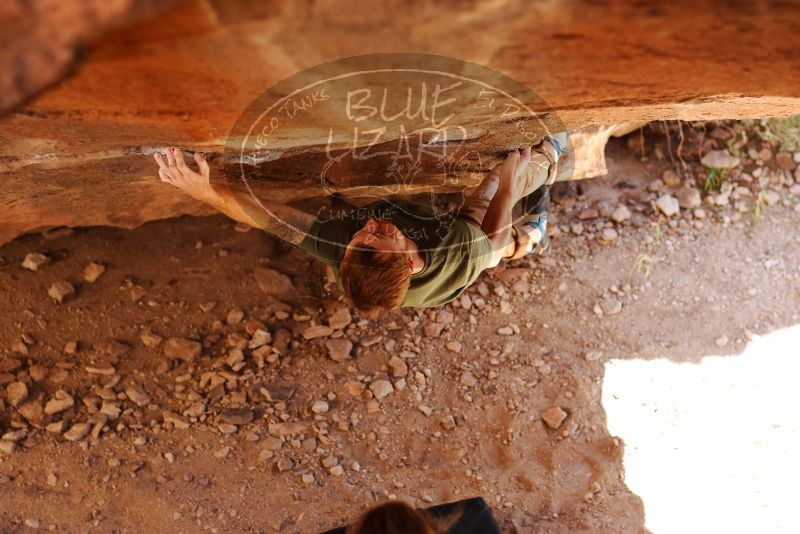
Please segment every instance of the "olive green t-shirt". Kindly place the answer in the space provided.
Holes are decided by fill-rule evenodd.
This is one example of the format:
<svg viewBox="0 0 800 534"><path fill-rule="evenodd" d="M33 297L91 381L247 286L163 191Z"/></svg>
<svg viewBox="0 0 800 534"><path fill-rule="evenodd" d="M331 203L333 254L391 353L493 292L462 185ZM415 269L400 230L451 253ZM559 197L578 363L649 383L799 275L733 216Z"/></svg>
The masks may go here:
<svg viewBox="0 0 800 534"><path fill-rule="evenodd" d="M339 283L339 265L344 255L347 245L355 233L364 226L370 217L391 221L410 239L417 245L425 260L423 271L412 275L410 287L402 306L419 307L430 307L439 306L454 299L477 278L490 262L492 250L487 236L476 224L445 211L439 213L432 206L405 201L381 200L361 208L355 208L335 217L326 212L321 212L299 247L333 267Z"/></svg>

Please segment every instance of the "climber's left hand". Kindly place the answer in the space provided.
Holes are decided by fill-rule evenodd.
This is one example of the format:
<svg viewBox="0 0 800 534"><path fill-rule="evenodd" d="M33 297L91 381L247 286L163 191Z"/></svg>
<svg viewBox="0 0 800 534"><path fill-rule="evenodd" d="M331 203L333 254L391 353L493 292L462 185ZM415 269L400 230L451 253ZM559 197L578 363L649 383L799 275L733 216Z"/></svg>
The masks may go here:
<svg viewBox="0 0 800 534"><path fill-rule="evenodd" d="M154 157L159 166L159 176L162 182L172 184L198 200L212 204L219 196L212 187L209 180L210 171L209 166L203 155L196 153L193 158L198 166L198 171L191 169L185 161L181 149L169 148L166 151L166 158L157 152Z"/></svg>

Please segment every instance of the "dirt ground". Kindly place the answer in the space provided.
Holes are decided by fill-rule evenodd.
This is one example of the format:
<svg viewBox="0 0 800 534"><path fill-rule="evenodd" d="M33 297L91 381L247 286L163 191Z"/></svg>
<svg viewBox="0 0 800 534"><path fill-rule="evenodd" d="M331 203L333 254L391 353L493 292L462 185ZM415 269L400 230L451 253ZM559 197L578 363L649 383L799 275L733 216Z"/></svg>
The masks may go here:
<svg viewBox="0 0 800 534"><path fill-rule="evenodd" d="M226 217L188 218L151 223L133 231L105 228L79 229L66 235L27 235L0 249L0 433L11 433L0 456L0 532L26 532L33 529L68 532L316 532L352 521L363 509L389 498L403 498L419 507L480 495L488 501L505 531L543 533L630 533L645 531L643 502L625 486L622 459L625 437L609 435L601 399L606 360L668 358L690 363L711 352L741 353L749 337L800 322L800 218L789 170L780 184L754 178L739 185L777 192L767 200L739 191L740 200L683 210L670 218L656 212L652 201L671 189L649 184L673 164L649 140L644 161L634 137L609 145L609 176L581 183L559 184L555 190L553 254L545 259L524 259L485 273L460 301L437 310L407 310L376 323L343 313L338 295L326 293L322 269L311 259L255 230L240 232ZM295 289L279 297L267 297L253 274L260 268L288 274ZM77 295L61 304L48 297L48 289L59 279L73 283ZM69 393L75 405L50 415L40 413L59 389ZM167 338L200 340L201 354L170 353ZM33 273L20 265L29 252L45 253L52 261ZM96 282L85 282L82 272L91 261L107 266ZM60 433L86 421L89 434L71 443ZM567 418L554 430L541 417L556 406ZM11 403L11 383L24 383L27 398ZM334 362L329 353L348 345L353 344L349 359ZM742 166L774 168L775 160L742 162ZM268 291L284 289L282 283L261 282ZM623 204L630 214L612 213Z"/></svg>

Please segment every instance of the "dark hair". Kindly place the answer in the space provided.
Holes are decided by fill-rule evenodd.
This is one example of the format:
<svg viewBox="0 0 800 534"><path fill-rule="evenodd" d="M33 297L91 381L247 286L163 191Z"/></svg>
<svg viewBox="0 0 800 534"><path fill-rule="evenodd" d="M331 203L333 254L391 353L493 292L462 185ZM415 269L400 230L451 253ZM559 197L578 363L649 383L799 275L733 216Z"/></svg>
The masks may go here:
<svg viewBox="0 0 800 534"><path fill-rule="evenodd" d="M400 307L410 286L411 274L405 254L379 251L371 247L357 246L348 248L340 264L339 269L343 290L348 298L357 309L370 318L378 318L382 312L396 309Z"/></svg>
<svg viewBox="0 0 800 534"><path fill-rule="evenodd" d="M347 528L346 534L445 534L446 531L439 528L432 523L424 513L418 511L401 501L389 501L373 508L364 513L358 520Z"/></svg>

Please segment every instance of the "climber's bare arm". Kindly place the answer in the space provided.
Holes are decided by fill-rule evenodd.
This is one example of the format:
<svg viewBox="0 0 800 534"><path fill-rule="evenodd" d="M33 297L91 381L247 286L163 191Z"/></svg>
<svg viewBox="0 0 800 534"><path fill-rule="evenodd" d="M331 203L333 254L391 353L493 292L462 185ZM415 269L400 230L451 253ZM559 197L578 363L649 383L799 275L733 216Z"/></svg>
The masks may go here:
<svg viewBox="0 0 800 534"><path fill-rule="evenodd" d="M493 249L492 258L488 267L493 267L499 264L502 258L513 256L514 250L514 242L512 236L512 212L515 196L515 188L520 177L523 173L531 160L531 148L527 147L520 151L511 151L504 162L500 167L498 175L498 188L487 209L482 222L481 228L488 237Z"/></svg>
<svg viewBox="0 0 800 534"><path fill-rule="evenodd" d="M235 220L257 228L261 228L292 244L299 244L314 221L314 217L297 209L264 199L257 200L246 194L234 191L226 187L212 186L209 179L210 172L208 163L202 155L195 153L194 160L198 167L197 171L190 168L180 150L168 148L165 156L156 153L155 159L159 166L159 177L164 182L174 185L196 199L206 203Z"/></svg>

